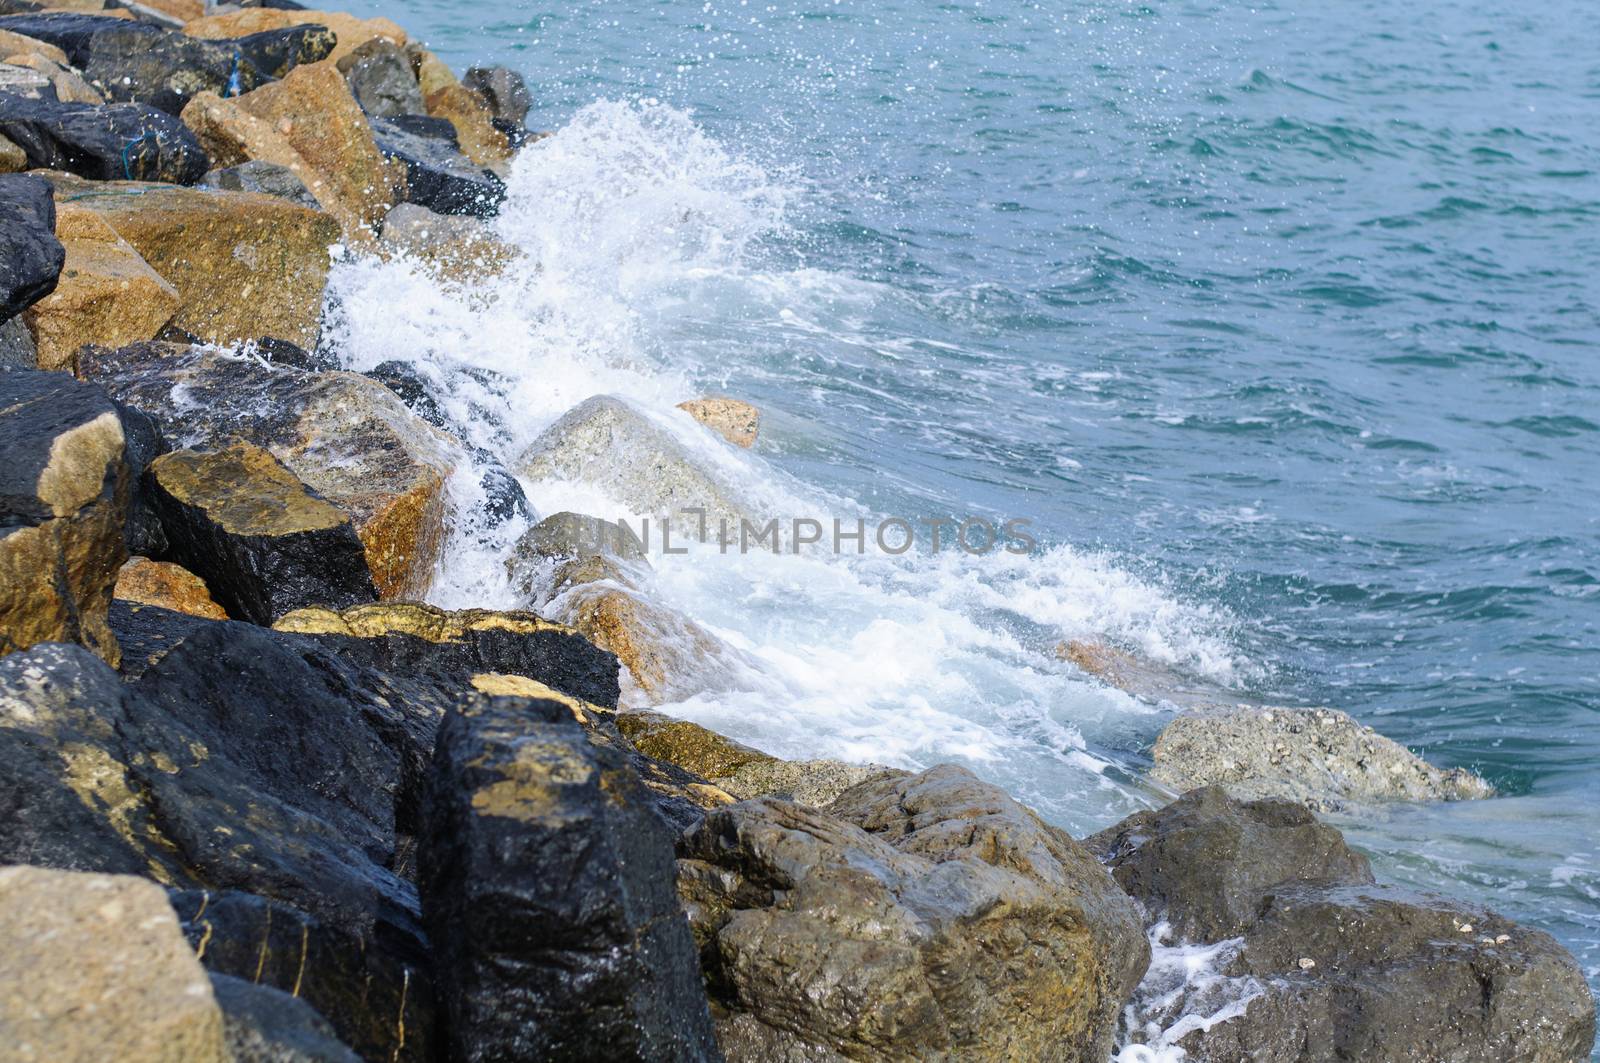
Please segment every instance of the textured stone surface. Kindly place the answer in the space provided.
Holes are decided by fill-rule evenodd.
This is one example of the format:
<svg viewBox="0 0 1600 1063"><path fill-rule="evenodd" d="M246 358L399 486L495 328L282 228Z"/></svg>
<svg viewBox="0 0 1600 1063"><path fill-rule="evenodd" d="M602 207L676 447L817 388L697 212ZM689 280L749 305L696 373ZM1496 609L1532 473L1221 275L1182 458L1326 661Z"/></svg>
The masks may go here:
<svg viewBox="0 0 1600 1063"><path fill-rule="evenodd" d="M448 717L440 733L427 799L427 827L421 850L424 906L438 958L443 1002L450 1017L453 1059L562 1059L713 1060L718 1056L690 935L674 894L671 836L650 810L651 800L619 752L593 746L563 704L531 699L483 699Z"/></svg>
<svg viewBox="0 0 1600 1063"><path fill-rule="evenodd" d="M444 537L446 513L445 479L465 457L458 444L413 415L392 392L375 382L351 373L305 371L201 349L149 343L112 351L96 351L80 360L80 375L102 383L118 400L151 414L173 446L216 449L237 436L267 449L318 494L351 516L366 552L369 570L383 598L421 597L430 581Z"/></svg>
<svg viewBox="0 0 1600 1063"><path fill-rule="evenodd" d="M712 396L680 403L677 408L682 410L732 444L744 448L752 447L758 437L760 422L760 411L751 404L727 397Z"/></svg>
<svg viewBox="0 0 1600 1063"><path fill-rule="evenodd" d="M37 55L65 65L68 61L65 53L56 46L29 36L6 29L0 29L0 56L10 57L20 55Z"/></svg>
<svg viewBox="0 0 1600 1063"><path fill-rule="evenodd" d="M226 620L229 616L213 599L203 579L177 564L152 560L145 557L133 557L120 568L114 591L114 599L137 604L151 605L207 619Z"/></svg>
<svg viewBox="0 0 1600 1063"><path fill-rule="evenodd" d="M5 321L48 295L56 288L65 257L64 249L55 234L57 212L52 188L46 181L34 175L0 176L0 321Z"/></svg>
<svg viewBox="0 0 1600 1063"><path fill-rule="evenodd" d="M28 164L26 152L21 148L4 136L0 136L0 174L7 174L20 172L26 169Z"/></svg>
<svg viewBox="0 0 1600 1063"><path fill-rule="evenodd" d="M234 39L271 30L279 30L306 24L325 26L335 34L338 42L327 58L336 62L373 37L383 37L403 47L407 42L407 34L399 25L386 18L361 20L342 12L329 12L313 10L282 10L264 7L251 7L236 11L211 15L193 20L185 24L184 31L188 36L214 40Z"/></svg>
<svg viewBox="0 0 1600 1063"><path fill-rule="evenodd" d="M498 176L476 164L461 154L451 126L448 138L436 135L438 131L412 118L382 119L373 120L372 126L377 145L387 158L405 169L406 202L418 205L438 214L488 216L496 213L506 194L504 183Z"/></svg>
<svg viewBox="0 0 1600 1063"><path fill-rule="evenodd" d="M20 318L14 318L8 321L0 322L0 370L19 369L32 369L37 367L37 350L31 332Z"/></svg>
<svg viewBox="0 0 1600 1063"><path fill-rule="evenodd" d="M158 273L95 211L71 202L63 204L57 216L56 233L67 253L57 289L23 314L35 338L39 368L70 370L79 348L90 343L121 345L154 337L176 315L181 303L179 292Z"/></svg>
<svg viewBox="0 0 1600 1063"><path fill-rule="evenodd" d="M1145 970L1149 955L1136 908L1088 853L994 788L952 765L914 776L870 782L846 792L824 812L765 797L713 811L680 842L679 879L713 998L723 1050L730 1060L803 1059L1106 1059L1120 1007Z"/></svg>
<svg viewBox="0 0 1600 1063"><path fill-rule="evenodd" d="M409 58L400 46L385 38L377 37L365 42L338 61L337 67L344 75L356 100L367 116L426 115L426 105Z"/></svg>
<svg viewBox="0 0 1600 1063"><path fill-rule="evenodd" d="M445 217L409 202L395 207L386 218L380 247L389 254L402 254L426 266L442 279L465 283L474 283L501 273L521 254L516 249L497 240L483 223L472 217Z"/></svg>
<svg viewBox="0 0 1600 1063"><path fill-rule="evenodd" d="M469 68L461 83L484 101L494 119L517 126L522 125L532 104L532 96L521 74L503 66Z"/></svg>
<svg viewBox="0 0 1600 1063"><path fill-rule="evenodd" d="M377 593L367 569L364 548L347 514L314 494L267 450L242 441L217 452L180 450L157 457L146 474L172 556L199 574L230 615L267 625L287 612L316 603L340 608L377 599Z"/></svg>
<svg viewBox="0 0 1600 1063"><path fill-rule="evenodd" d="M226 1045L234 1063L360 1063L359 1057L338 1040L331 1026L309 1005L299 998L274 988L226 975L212 975L213 992L223 1015Z"/></svg>
<svg viewBox="0 0 1600 1063"><path fill-rule="evenodd" d="M101 390L54 372L14 370L0 373L0 491L0 654L51 641L81 642L115 665L120 651L106 619L117 571L127 557L122 536L129 491L124 432L114 406Z"/></svg>
<svg viewBox="0 0 1600 1063"><path fill-rule="evenodd" d="M442 88L461 83L448 66L433 53L416 42L410 42L405 45L405 50L412 63L421 90L425 99Z"/></svg>
<svg viewBox="0 0 1600 1063"><path fill-rule="evenodd" d="M105 96L97 89L86 81L72 68L40 54L30 54L8 57L7 63L16 66L23 66L42 74L48 79L58 101L68 103L85 103L98 105L106 102Z"/></svg>
<svg viewBox="0 0 1600 1063"><path fill-rule="evenodd" d="M207 172L201 180L200 186L224 191L256 193L277 196L295 204L315 210L322 209L321 205L291 167L264 161L251 160Z"/></svg>
<svg viewBox="0 0 1600 1063"><path fill-rule="evenodd" d="M126 103L108 106L29 99L0 93L0 133L24 151L29 168L63 170L96 181L131 180L192 184L209 169L209 159L192 133L174 116L142 104Z"/></svg>
<svg viewBox="0 0 1600 1063"><path fill-rule="evenodd" d="M5 1057L20 1063L231 1063L224 1045L222 1019L207 976L185 942L164 891L155 884L132 877L55 871L31 867L4 867L0 869L0 1030L5 1030Z"/></svg>
<svg viewBox="0 0 1600 1063"><path fill-rule="evenodd" d="M490 110L480 97L458 83L435 89L426 99L427 113L431 116L447 119L456 129L460 151L479 166L487 166L508 160L512 154L507 136L494 127Z"/></svg>

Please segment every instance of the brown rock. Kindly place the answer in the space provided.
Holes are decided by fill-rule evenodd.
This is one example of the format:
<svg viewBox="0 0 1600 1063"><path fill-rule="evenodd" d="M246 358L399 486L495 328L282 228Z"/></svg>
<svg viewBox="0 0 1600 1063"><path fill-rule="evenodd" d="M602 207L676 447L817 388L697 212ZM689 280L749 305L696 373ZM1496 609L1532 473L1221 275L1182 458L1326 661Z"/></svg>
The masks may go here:
<svg viewBox="0 0 1600 1063"><path fill-rule="evenodd" d="M211 982L184 937L164 890L153 882L132 876L69 872L14 865L0 870L0 1028L5 1031L5 1057L18 1063L228 1063L221 1013L213 996Z"/></svg>
<svg viewBox="0 0 1600 1063"><path fill-rule="evenodd" d="M671 763L709 779L729 776L748 764L769 762L777 759L756 749L743 745L691 722L655 712L637 711L619 714L617 724L623 735L641 752L655 759Z"/></svg>
<svg viewBox="0 0 1600 1063"><path fill-rule="evenodd" d="M751 404L727 397L712 396L680 403L677 407L720 435L730 443L743 448L750 448L757 439L760 425L760 411Z"/></svg>
<svg viewBox="0 0 1600 1063"><path fill-rule="evenodd" d="M140 0L143 5L185 24L201 17L205 14L205 3L201 0Z"/></svg>
<svg viewBox="0 0 1600 1063"><path fill-rule="evenodd" d="M405 51L410 59L424 99L443 89L460 83L448 66L433 53L415 42L405 45Z"/></svg>
<svg viewBox="0 0 1600 1063"><path fill-rule="evenodd" d="M21 172L27 169L27 160L26 153L12 141L0 134L0 173L14 173Z"/></svg>
<svg viewBox="0 0 1600 1063"><path fill-rule="evenodd" d="M228 615L212 598L206 584L199 576L176 564L135 556L122 566L116 582L114 597L119 600L149 605L214 620L228 620Z"/></svg>
<svg viewBox="0 0 1600 1063"><path fill-rule="evenodd" d="M67 64L40 54L13 55L5 61L10 65L28 67L44 75L49 79L59 101L65 103L85 103L99 106L106 102L104 95Z"/></svg>
<svg viewBox="0 0 1600 1063"><path fill-rule="evenodd" d="M25 55L38 55L65 66L69 62L64 52L57 46L20 34L6 30L0 30L0 56L10 57L4 60L8 63L16 63L15 57Z"/></svg>
<svg viewBox="0 0 1600 1063"><path fill-rule="evenodd" d="M0 371L0 451L7 459L0 467L0 512L6 515L0 531L0 655L45 642L80 642L114 666L120 659L120 648L106 621L117 571L127 556L123 538L130 488L123 429L114 406L100 389L77 383L65 374L25 370Z"/></svg>
<svg viewBox="0 0 1600 1063"><path fill-rule="evenodd" d="M153 338L181 307L180 293L159 274L93 209L66 202L58 208L56 233L66 249L66 261L55 291L23 313L24 320L35 337L40 369L70 369L74 355L85 343L120 345Z"/></svg>
<svg viewBox="0 0 1600 1063"><path fill-rule="evenodd" d="M269 336L313 348L319 332L322 296L330 263L328 249L339 237L337 222L327 216L272 196L186 188L168 184L128 182L89 182L65 175L50 175L58 196L93 210L179 292L180 305L172 323L205 341L226 344Z"/></svg>
<svg viewBox="0 0 1600 1063"><path fill-rule="evenodd" d="M488 166L508 159L513 155L507 137L493 126L491 112L481 98L457 83L439 88L426 97L429 115L449 120L456 130L462 153L480 166Z"/></svg>
<svg viewBox="0 0 1600 1063"><path fill-rule="evenodd" d="M407 43L407 34L400 26L386 18L362 20L345 13L308 10L283 10L255 7L193 19L185 25L183 31L188 36L209 39L228 39L291 26L313 24L327 26L337 36L337 45L328 60L336 62L373 37L384 37L401 46Z"/></svg>

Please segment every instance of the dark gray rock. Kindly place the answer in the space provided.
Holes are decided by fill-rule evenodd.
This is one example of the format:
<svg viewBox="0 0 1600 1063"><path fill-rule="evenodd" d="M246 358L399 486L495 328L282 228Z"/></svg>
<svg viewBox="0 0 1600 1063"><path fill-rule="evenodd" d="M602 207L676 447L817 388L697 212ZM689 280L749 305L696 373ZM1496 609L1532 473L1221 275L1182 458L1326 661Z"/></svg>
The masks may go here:
<svg viewBox="0 0 1600 1063"><path fill-rule="evenodd" d="M151 463L168 449L157 424L148 414L124 404L115 403L122 424L126 445L125 459L129 468L131 488L128 513L124 528L124 534L129 552L136 556L161 557L168 551L168 542L144 477L145 471Z"/></svg>
<svg viewBox="0 0 1600 1063"><path fill-rule="evenodd" d="M1138 812L1115 826L1083 841L1110 869L1120 886L1144 905L1154 918L1167 920L1178 934L1199 941L1216 941L1239 933L1254 920L1261 896L1282 887L1306 884L1361 885L1374 882L1367 858L1349 848L1338 830L1321 823L1301 805L1277 800L1238 802L1219 788L1198 789L1158 811Z"/></svg>
<svg viewBox="0 0 1600 1063"><path fill-rule="evenodd" d="M872 780L845 792L825 812L766 797L715 810L680 840L679 880L717 1012L720 1041L729 1060L1056 1058L1089 1061L1108 1057L1118 1013L1148 964L1149 952L1137 908L1087 852L997 789L948 764L915 776Z"/></svg>
<svg viewBox="0 0 1600 1063"><path fill-rule="evenodd" d="M438 214L488 216L496 214L506 194L503 181L493 173L476 166L459 151L453 140L417 132L428 127L420 123L376 118L371 123L376 144L387 158L403 162L407 173L407 202L418 204Z"/></svg>
<svg viewBox="0 0 1600 1063"><path fill-rule="evenodd" d="M402 48L382 37L367 41L338 61L338 67L345 77L356 100L369 116L390 117L405 115L426 115L427 108L409 58Z"/></svg>
<svg viewBox="0 0 1600 1063"><path fill-rule="evenodd" d="M191 131L172 115L140 104L128 103L100 106L28 99L0 92L0 133L24 150L30 168L64 170L92 180L133 180L193 184L209 169L209 159Z"/></svg>
<svg viewBox="0 0 1600 1063"><path fill-rule="evenodd" d="M494 119L519 127L523 124L532 104L532 96L521 74L502 66L474 67L468 70L462 79L463 86L478 95L488 106Z"/></svg>
<svg viewBox="0 0 1600 1063"><path fill-rule="evenodd" d="M221 46L233 48L243 60L266 78L280 78L296 67L321 61L331 54L337 43L336 35L327 26L307 24L262 32L220 42Z"/></svg>
<svg viewBox="0 0 1600 1063"><path fill-rule="evenodd" d="M450 715L441 730L427 793L427 826L420 850L425 908L438 963L441 998L449 1018L453 1060L713 1060L719 1058L689 932L672 889L673 860L669 833L650 811L651 800L619 751L591 745L566 706L551 700L481 699Z"/></svg>
<svg viewBox="0 0 1600 1063"><path fill-rule="evenodd" d="M359 1057L339 1040L328 1022L303 1000L280 990L227 975L211 974L213 994L223 1015L226 1045L235 1063L360 1063Z"/></svg>
<svg viewBox="0 0 1600 1063"><path fill-rule="evenodd" d="M275 196L314 210L322 210L321 205L299 178L287 167L259 160L250 160L235 166L208 171L198 183L203 187L238 192L251 192Z"/></svg>
<svg viewBox="0 0 1600 1063"><path fill-rule="evenodd" d="M64 247L54 235L56 212L52 186L42 177L26 174L0 175L0 322L6 321L54 291L65 259Z"/></svg>
<svg viewBox="0 0 1600 1063"><path fill-rule="evenodd" d="M33 369L37 368L37 348L31 332L19 317L0 322L0 370Z"/></svg>

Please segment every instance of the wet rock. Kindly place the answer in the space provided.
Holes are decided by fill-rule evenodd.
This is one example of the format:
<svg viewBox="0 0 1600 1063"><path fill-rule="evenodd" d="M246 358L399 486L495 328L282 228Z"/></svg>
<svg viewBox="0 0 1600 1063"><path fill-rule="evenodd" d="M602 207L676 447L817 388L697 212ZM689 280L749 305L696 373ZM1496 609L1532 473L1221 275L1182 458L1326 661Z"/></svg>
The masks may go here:
<svg viewBox="0 0 1600 1063"><path fill-rule="evenodd" d="M570 511L563 511L542 520L520 538L513 551L513 555L525 559L567 560L597 556L608 556L627 561L645 561L644 547L631 529L622 524Z"/></svg>
<svg viewBox="0 0 1600 1063"><path fill-rule="evenodd" d="M448 717L441 731L427 796L427 831L421 847L424 904L438 961L443 1002L450 1018L454 1059L570 1059L711 1060L718 1057L690 936L673 892L671 837L650 811L650 800L619 752L595 747L557 702L485 698Z"/></svg>
<svg viewBox="0 0 1600 1063"><path fill-rule="evenodd" d="M223 47L232 49L268 78L282 78L298 66L315 64L330 57L337 46L337 37L328 27L315 24L299 24L276 29L266 30L218 43Z"/></svg>
<svg viewBox="0 0 1600 1063"><path fill-rule="evenodd" d="M470 68L462 79L462 85L480 97L486 105L494 119L521 127L532 104L532 96L521 74L502 66Z"/></svg>
<svg viewBox="0 0 1600 1063"><path fill-rule="evenodd" d="M248 983L256 993L277 991L314 1009L333 1031L334 1035L363 1059L410 1063L431 1063L438 1058L433 988L425 957L413 947L353 934L322 922L294 907L244 892L191 890L173 893L171 900L187 937L217 985ZM218 988L232 1043L238 1040L235 1029L250 1019L236 1006L231 1009L227 988ZM286 1015L275 999L260 1025L281 1032ZM322 1027L308 1022L313 1032L322 1033ZM306 1029L298 1020L292 1029Z"/></svg>
<svg viewBox="0 0 1600 1063"><path fill-rule="evenodd" d="M415 132L415 124L381 119L373 119L372 126L377 145L386 157L404 167L407 187L406 200L439 215L472 215L481 217L494 215L505 198L505 185L499 177L477 165L462 154L453 141Z"/></svg>
<svg viewBox="0 0 1600 1063"><path fill-rule="evenodd" d="M181 566L168 562L153 561L144 557L133 557L121 567L115 586L114 600L150 605L208 619L227 620L229 615L213 599L203 579Z"/></svg>
<svg viewBox="0 0 1600 1063"><path fill-rule="evenodd" d="M8 321L0 322L0 370L23 369L32 369L37 367L37 349L30 331L20 318L14 318Z"/></svg>
<svg viewBox="0 0 1600 1063"><path fill-rule="evenodd" d="M506 161L512 156L507 137L494 127L488 106L475 94L460 84L453 84L437 89L426 96L427 115L448 119L456 130L461 152L476 164L486 166Z"/></svg>
<svg viewBox="0 0 1600 1063"><path fill-rule="evenodd" d="M520 255L516 249L500 242L482 222L472 217L445 217L416 204L406 203L395 207L386 218L380 248L391 255L400 254L424 265L442 279L471 284L501 274Z"/></svg>
<svg viewBox="0 0 1600 1063"><path fill-rule="evenodd" d="M1220 784L1239 797L1283 797L1321 811L1336 811L1349 806L1399 800L1410 801L1462 800L1493 796L1493 788L1463 767L1446 770L1434 767L1395 742L1335 710L1243 706L1180 716L1167 725L1155 743L1153 777L1179 790Z"/></svg>
<svg viewBox="0 0 1600 1063"><path fill-rule="evenodd" d="M345 13L300 9L284 9L261 6L209 15L186 23L183 32L192 37L221 41L236 39L272 30L282 30L305 25L324 26L335 35L336 45L327 57L337 62L365 42L376 37L383 37L403 47L407 41L405 30L387 18L361 20Z"/></svg>
<svg viewBox="0 0 1600 1063"><path fill-rule="evenodd" d="M730 1060L785 1058L964 1059L1017 1058L1105 1059L1118 1013L1149 960L1137 910L1088 853L1000 792L952 765L910 777L870 782L846 792L824 813L766 797L716 810L680 841L679 882L702 953L723 1049Z"/></svg>
<svg viewBox="0 0 1600 1063"><path fill-rule="evenodd" d="M76 1063L114 1059L122 1063L229 1063L221 1016L208 979L185 942L164 891L152 883L131 877L54 871L32 867L0 867L0 1027L6 1031L6 1058L23 1063Z"/></svg>
<svg viewBox="0 0 1600 1063"><path fill-rule="evenodd" d="M168 544L144 479L144 472L155 458L169 449L153 419L140 411L118 403L117 411L125 435L125 461L128 466L131 487L129 507L124 527L124 538L130 554L156 556L166 553Z"/></svg>
<svg viewBox="0 0 1600 1063"><path fill-rule="evenodd" d="M1345 847L1337 831L1317 823L1303 807L1284 801L1237 802L1216 788L1196 792L1156 813L1140 813L1089 841L1107 857L1118 880L1158 919L1172 920L1177 937L1226 945L1221 975L1232 980L1239 1014L1191 1029L1175 1040L1187 1058L1214 1063L1247 1059L1302 1061L1447 1059L1467 1061L1516 1059L1561 1060L1586 1058L1594 1039L1594 1005L1577 964L1553 939L1474 905L1372 883L1365 860ZM1197 987L1186 983L1153 996L1142 989L1130 1011L1136 1041L1143 1021L1165 1026L1192 1007Z"/></svg>
<svg viewBox="0 0 1600 1063"><path fill-rule="evenodd" d="M210 163L198 141L176 118L150 107L135 103L101 106L28 99L0 93L0 132L24 151L30 168L59 170L97 181L130 180L192 184L206 172Z"/></svg>
<svg viewBox="0 0 1600 1063"><path fill-rule="evenodd" d="M231 976L213 974L211 978L215 999L223 1015L226 1045L234 1063L360 1063L359 1057L338 1040L331 1026L306 1002L283 991Z"/></svg>
<svg viewBox="0 0 1600 1063"><path fill-rule="evenodd" d="M420 90L409 58L401 47L386 38L376 37L362 44L339 61L337 67L345 76L354 97L369 117L390 117L398 115L420 115L426 113L426 104Z"/></svg>
<svg viewBox="0 0 1600 1063"><path fill-rule="evenodd" d="M714 396L679 403L677 408L690 414L694 419L712 430L733 445L748 449L755 443L759 432L760 412L756 407L736 399Z"/></svg>
<svg viewBox="0 0 1600 1063"><path fill-rule="evenodd" d="M275 196L309 209L321 210L321 205L293 170L286 166L264 161L252 160L208 172L200 181L200 186L224 191L256 193Z"/></svg>
<svg viewBox="0 0 1600 1063"><path fill-rule="evenodd" d="M69 202L63 205L57 217L56 233L67 254L56 290L24 313L24 318L35 339L39 368L70 370L78 350L87 343L125 344L154 337L174 316L182 305L179 291L149 265L97 212Z"/></svg>
<svg viewBox="0 0 1600 1063"><path fill-rule="evenodd" d="M102 383L118 400L151 414L174 445L216 449L237 436L266 449L324 499L350 515L363 544L373 580L383 598L420 597L429 584L444 538L447 504L443 486L454 468L466 459L458 444L414 416L390 390L360 375L341 372L307 372L205 349L146 344L110 351L93 351L80 360L80 376Z"/></svg>
<svg viewBox="0 0 1600 1063"><path fill-rule="evenodd" d="M180 305L171 323L206 342L226 344L270 336L313 347L320 330L321 302L330 263L329 247L339 239L338 224L325 215L268 196L179 188L167 185L109 182L88 185L72 177L52 177L59 199L77 202L97 214L179 293Z"/></svg>
<svg viewBox="0 0 1600 1063"><path fill-rule="evenodd" d="M1169 922L1176 933L1193 940L1214 941L1234 936L1254 921L1262 897L1279 888L1309 884L1362 886L1374 882L1367 858L1347 847L1339 831L1322 823L1302 805L1276 800L1237 802L1218 787L1195 790L1159 811L1140 812L1082 843L1109 867L1120 886L1144 905L1153 918Z"/></svg>
<svg viewBox="0 0 1600 1063"><path fill-rule="evenodd" d="M55 234L56 208L53 191L48 182L34 175L0 176L0 321L8 320L54 291L65 260L65 250Z"/></svg>
<svg viewBox="0 0 1600 1063"><path fill-rule="evenodd" d="M322 602L337 608L375 600L378 595L366 567L364 549L347 514L314 494L265 449L241 442L217 452L174 451L155 459L147 474L172 555L202 577L229 614L264 625L295 609Z"/></svg>
<svg viewBox="0 0 1600 1063"><path fill-rule="evenodd" d="M81 642L115 665L119 658L118 644L105 621L117 573L126 556L122 535L129 490L123 429L114 406L99 388L81 384L62 374L14 369L0 375L0 487L0 654L51 641Z"/></svg>
<svg viewBox="0 0 1600 1063"><path fill-rule="evenodd" d="M7 138L0 136L0 174L7 174L21 172L27 168L27 156L23 150Z"/></svg>
<svg viewBox="0 0 1600 1063"><path fill-rule="evenodd" d="M1155 705L1169 704L1184 709L1213 709L1221 705L1232 705L1242 700L1237 694L1209 680L1185 674L1172 666L1130 653L1099 640L1086 639L1063 641L1054 648L1057 658L1071 663L1085 672L1139 699Z"/></svg>

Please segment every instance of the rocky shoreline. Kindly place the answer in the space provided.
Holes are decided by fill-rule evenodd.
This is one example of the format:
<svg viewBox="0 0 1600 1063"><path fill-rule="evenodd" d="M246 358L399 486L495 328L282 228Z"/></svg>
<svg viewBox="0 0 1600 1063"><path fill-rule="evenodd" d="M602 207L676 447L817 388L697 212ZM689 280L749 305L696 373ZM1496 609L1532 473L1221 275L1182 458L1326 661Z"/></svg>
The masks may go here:
<svg viewBox="0 0 1600 1063"><path fill-rule="evenodd" d="M648 554L594 515L536 515L518 477L590 481L637 512L701 511L738 522L761 507L639 409L607 395L582 402L502 468L469 445L404 360L350 373L319 343L334 255L402 256L446 286L529 264L486 225L501 203L532 98L519 75L497 67L456 74L394 22L273 4L207 7L198 0L0 0L0 792L0 1019L6 1059L308 1063L312 1061L1061 1059L1582 1061L1593 1051L1596 1007L1576 961L1552 938L1480 907L1376 883L1366 860L1315 814L1400 801L1492 798L1492 788L1466 770L1443 771L1337 711L1247 704L1101 644L1062 644L1060 657L1141 699L1182 709L1156 742L1150 780L1176 800L1077 841L965 769L786 761L654 710L740 668L740 650L651 596ZM506 564L524 611L447 611L421 604L456 525L528 525ZM729 447L749 447L761 429L758 410L709 395L679 407Z"/></svg>

